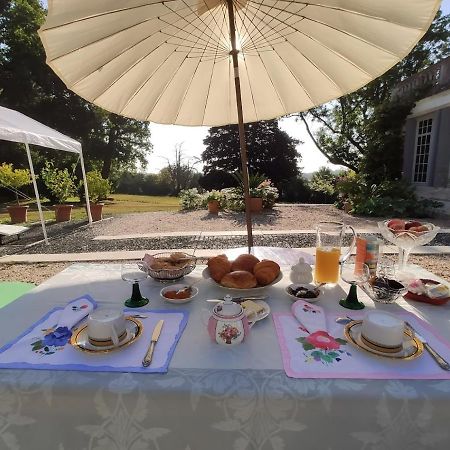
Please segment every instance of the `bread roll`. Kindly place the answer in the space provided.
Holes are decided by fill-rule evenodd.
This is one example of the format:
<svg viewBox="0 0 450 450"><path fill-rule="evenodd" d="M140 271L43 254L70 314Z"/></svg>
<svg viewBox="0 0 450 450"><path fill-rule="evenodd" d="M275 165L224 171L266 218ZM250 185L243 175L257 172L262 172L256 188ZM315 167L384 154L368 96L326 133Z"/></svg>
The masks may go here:
<svg viewBox="0 0 450 450"><path fill-rule="evenodd" d="M259 262L259 259L254 256L250 254L243 254L239 256L232 262L232 265L231 270L234 271L242 271L253 272L253 269L255 265Z"/></svg>
<svg viewBox="0 0 450 450"><path fill-rule="evenodd" d="M224 275L231 272L231 263L228 259L226 255L218 255L218 256L210 258L207 263L209 270L210 275L216 282L220 282Z"/></svg>
<svg viewBox="0 0 450 450"><path fill-rule="evenodd" d="M263 260L255 265L253 271L254 269L254 274L256 278L259 285L264 286L269 284L273 282L278 276L280 272L280 266L276 262L269 260Z"/></svg>
<svg viewBox="0 0 450 450"><path fill-rule="evenodd" d="M247 271L232 271L224 276L221 281L220 284L226 287L240 289L247 289L252 288L257 286L257 281L254 275Z"/></svg>

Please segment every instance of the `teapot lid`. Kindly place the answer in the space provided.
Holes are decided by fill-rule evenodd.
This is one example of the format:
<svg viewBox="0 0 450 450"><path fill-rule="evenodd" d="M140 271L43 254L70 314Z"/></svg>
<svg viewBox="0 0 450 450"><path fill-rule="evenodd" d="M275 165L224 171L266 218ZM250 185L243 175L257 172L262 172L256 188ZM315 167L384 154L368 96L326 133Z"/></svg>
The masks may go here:
<svg viewBox="0 0 450 450"><path fill-rule="evenodd" d="M214 308L214 313L219 316L225 318L230 318L238 316L242 313L243 309L240 305L232 301L232 297L230 295L226 295L223 302L218 304Z"/></svg>

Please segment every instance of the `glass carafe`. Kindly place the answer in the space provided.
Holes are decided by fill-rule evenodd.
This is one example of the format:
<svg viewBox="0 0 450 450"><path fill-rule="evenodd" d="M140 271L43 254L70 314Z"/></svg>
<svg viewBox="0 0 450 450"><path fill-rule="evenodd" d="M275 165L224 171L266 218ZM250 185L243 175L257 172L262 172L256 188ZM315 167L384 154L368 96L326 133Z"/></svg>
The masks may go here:
<svg viewBox="0 0 450 450"><path fill-rule="evenodd" d="M339 277L339 270L340 262L346 259L350 254L355 246L356 238L356 231L351 227L339 222L319 222L316 229L316 260L315 265L314 280L317 284L322 283L337 284ZM345 233L348 228L353 233L353 240L346 254L341 256L341 250Z"/></svg>

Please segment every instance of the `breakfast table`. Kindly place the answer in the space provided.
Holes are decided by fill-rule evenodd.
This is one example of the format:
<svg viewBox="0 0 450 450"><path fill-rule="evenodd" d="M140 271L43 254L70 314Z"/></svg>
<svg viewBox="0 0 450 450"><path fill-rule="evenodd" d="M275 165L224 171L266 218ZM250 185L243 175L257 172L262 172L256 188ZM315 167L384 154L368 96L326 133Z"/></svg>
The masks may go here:
<svg viewBox="0 0 450 450"><path fill-rule="evenodd" d="M141 293L151 301L147 306L135 310L149 315L154 311L184 311L188 320L171 358L167 373L97 370L66 370L15 368L0 368L0 449L46 449L65 450L96 449L283 449L319 449L450 448L448 413L450 405L450 381L447 373L424 379L408 379L408 367L430 357L425 351L417 361L394 361L404 370L398 379L344 376L334 377L333 364L322 365L319 376L294 378L286 375L283 359L272 316L289 314L293 302L285 292L292 262L300 256L310 259L309 255L287 250L282 264L283 277L278 283L263 290L272 313L263 320L256 322L242 344L233 346L216 345L208 335L206 322L213 305L204 300L222 298L228 291L203 278L204 266L200 265L182 281L188 284L195 283L200 292L191 302L179 305L165 302L158 293L164 285L150 278L140 282ZM87 295L102 307L122 307L124 299L129 296L130 285L121 280L121 264L77 264L70 266L0 311L0 347L4 346L55 307L64 307L69 301ZM368 310L376 308L394 313L409 312L422 319L446 341L450 342L450 307L429 305L401 299L390 305L376 304L359 290L359 297ZM348 293L348 285L342 282L333 288L326 289L317 303L333 318L355 313L340 307L337 301ZM140 351L150 343L142 341L119 350L125 352ZM417 277L438 278L416 266ZM441 341L442 355L450 359ZM283 253L279 248L276 255L281 258ZM371 354L365 358L380 358Z"/></svg>

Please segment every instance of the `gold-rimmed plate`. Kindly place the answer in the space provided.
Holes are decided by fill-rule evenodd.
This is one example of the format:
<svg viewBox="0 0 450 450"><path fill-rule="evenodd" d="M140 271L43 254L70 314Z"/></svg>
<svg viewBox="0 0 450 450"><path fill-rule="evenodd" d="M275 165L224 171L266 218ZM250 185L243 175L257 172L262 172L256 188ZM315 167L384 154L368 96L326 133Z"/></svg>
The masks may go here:
<svg viewBox="0 0 450 450"><path fill-rule="evenodd" d="M347 324L344 329L344 334L347 340L354 345L359 348L376 355L392 359L411 360L420 356L423 352L423 343L405 329L402 347L400 351L392 353L380 351L365 344L361 337L361 330L362 320L357 321L353 321Z"/></svg>
<svg viewBox="0 0 450 450"><path fill-rule="evenodd" d="M138 319L131 317L126 317L126 331L127 333L125 339L116 346L103 346L101 347L92 345L89 341L87 331L87 325L84 325L74 331L71 337L70 343L76 349L84 352L97 354L98 353L106 353L120 349L133 343L142 335L143 327L142 323Z"/></svg>

